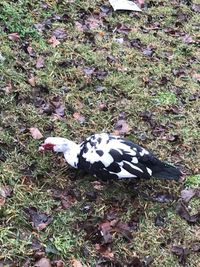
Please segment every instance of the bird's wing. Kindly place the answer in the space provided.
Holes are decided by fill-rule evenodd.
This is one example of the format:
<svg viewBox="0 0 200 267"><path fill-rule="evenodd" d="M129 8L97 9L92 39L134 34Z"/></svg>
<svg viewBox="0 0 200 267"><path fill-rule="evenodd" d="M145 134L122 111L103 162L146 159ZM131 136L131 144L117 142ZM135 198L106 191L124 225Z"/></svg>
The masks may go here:
<svg viewBox="0 0 200 267"><path fill-rule="evenodd" d="M91 173L96 175L102 177L102 174L109 177L111 176L114 178L130 178L135 177L150 178L152 173L150 166L150 163L154 157L150 152L143 148L131 142L126 140L119 137L113 136L106 134L96 134L86 139L86 141L81 144L82 150L80 157L80 161L83 167Z"/></svg>

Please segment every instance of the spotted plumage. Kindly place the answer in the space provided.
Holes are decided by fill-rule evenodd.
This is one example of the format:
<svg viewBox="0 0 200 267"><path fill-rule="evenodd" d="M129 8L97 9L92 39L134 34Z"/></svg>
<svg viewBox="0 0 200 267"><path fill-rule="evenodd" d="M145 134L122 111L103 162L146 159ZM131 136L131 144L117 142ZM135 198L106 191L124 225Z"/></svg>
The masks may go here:
<svg viewBox="0 0 200 267"><path fill-rule="evenodd" d="M173 179L179 179L181 172L176 168L168 164L161 161L150 152L144 148L130 141L117 136L110 135L105 133L100 134L94 134L78 145L68 139L56 137L50 137L46 139L44 144L40 148L40 150L50 149L50 147L56 152L63 152L66 160L70 165L76 168L85 170L92 175L102 180L115 179L138 178L150 179L153 176L158 178Z"/></svg>

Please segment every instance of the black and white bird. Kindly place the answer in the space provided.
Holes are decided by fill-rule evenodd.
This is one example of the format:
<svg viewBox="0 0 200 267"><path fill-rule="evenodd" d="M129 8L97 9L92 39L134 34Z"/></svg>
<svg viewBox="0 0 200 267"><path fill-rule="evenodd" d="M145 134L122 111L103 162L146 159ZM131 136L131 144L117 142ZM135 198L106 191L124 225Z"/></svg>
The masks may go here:
<svg viewBox="0 0 200 267"><path fill-rule="evenodd" d="M103 133L99 134L95 134L87 138L86 140L79 144L64 138L58 137L48 137L40 147L38 151L51 150L55 152L62 152L68 164L75 168L83 170L94 176L103 180L115 179L138 178L148 179L152 177L163 179L178 180L181 176L180 170L166 163L161 161L149 151L142 147L130 141L117 136L106 134L108 133Z"/></svg>

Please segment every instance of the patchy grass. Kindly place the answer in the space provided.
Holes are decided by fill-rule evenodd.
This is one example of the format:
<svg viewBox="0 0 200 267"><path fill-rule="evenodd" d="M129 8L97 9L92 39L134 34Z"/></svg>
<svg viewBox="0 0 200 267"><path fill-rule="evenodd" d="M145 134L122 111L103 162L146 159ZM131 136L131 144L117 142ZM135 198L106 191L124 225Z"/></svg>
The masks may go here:
<svg viewBox="0 0 200 267"><path fill-rule="evenodd" d="M199 133L199 82L194 73L200 74L199 63L200 56L197 49L198 33L198 15L186 1L147 1L148 9L140 14L125 12L114 12L110 9L108 13L103 13L101 5L109 3L101 1L76 1L72 3L65 1L33 1L4 1L0 3L1 12L0 17L0 107L1 113L0 136L0 189L7 185L13 192L10 197L3 198L0 213L0 234L1 252L0 259L10 266L14 262L18 267L25 263L33 266L38 257L49 257L52 261L52 265L56 266L56 260L63 260L66 267L72 265L71 261L74 257L85 266L103 266L103 258L107 260L106 266L124 266L136 255L143 261L150 255L153 260L150 266L179 266L178 260L171 252L172 245L179 245L191 248L194 243L199 241L199 232L198 225L190 225L176 214L175 207L183 187L198 187L200 182ZM95 188L92 177L82 175L67 167L61 156L48 154L40 155L37 150L40 142L32 138L29 132L29 127L37 127L45 137L55 135L68 137L78 142L91 133L104 131L113 132L115 124L123 111L132 130L126 137L155 152L160 158L177 165L186 173L187 179L181 183L154 180L150 181L133 181L102 183L100 188ZM136 230L132 231L133 238L130 243L121 235L115 233L111 245L112 254L106 256L94 245L102 240L87 233L94 233L110 212L114 212L118 220L131 224L135 220L138 226ZM50 214L54 220L43 230L38 232L26 216L24 209L31 206L37 208L38 212ZM52 196L55 189L61 189L72 192L74 200L67 209L62 209L61 200ZM170 193L176 199L169 203L158 203L149 199L158 192ZM65 116L60 116L48 106L53 102L60 102L65 109ZM56 29L64 29L65 36L57 33L59 44L54 48L50 40ZM191 253L187 260L188 266L197 266L199 259L197 253ZM165 226L155 226L155 218L159 214L165 217ZM72 116L76 112L85 116L85 122L81 123ZM191 202L193 212L197 212L200 203L198 199ZM20 38L14 41L9 39L9 33L17 32ZM36 67L39 56L43 56L44 62L43 67ZM32 77L35 83L29 82Z"/></svg>

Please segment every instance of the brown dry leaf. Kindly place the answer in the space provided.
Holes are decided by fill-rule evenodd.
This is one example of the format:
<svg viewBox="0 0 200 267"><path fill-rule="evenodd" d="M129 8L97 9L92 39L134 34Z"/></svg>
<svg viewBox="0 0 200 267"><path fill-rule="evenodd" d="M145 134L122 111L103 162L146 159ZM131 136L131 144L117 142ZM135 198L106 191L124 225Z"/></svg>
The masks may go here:
<svg viewBox="0 0 200 267"><path fill-rule="evenodd" d="M101 24L102 26L102 21L98 18L93 17L95 16L90 16L90 18L89 16L85 22L85 25L90 29L95 29L99 27Z"/></svg>
<svg viewBox="0 0 200 267"><path fill-rule="evenodd" d="M80 22L76 21L75 23L75 27L79 32L83 32L84 31L84 27Z"/></svg>
<svg viewBox="0 0 200 267"><path fill-rule="evenodd" d="M28 83L33 87L35 87L36 83L35 81L35 77L33 76L32 76L28 79Z"/></svg>
<svg viewBox="0 0 200 267"><path fill-rule="evenodd" d="M186 35L182 37L182 41L183 39L184 43L189 44L194 44L195 42L196 41L192 38L193 37L188 34L186 34Z"/></svg>
<svg viewBox="0 0 200 267"><path fill-rule="evenodd" d="M43 136L41 132L40 132L38 128L34 127L31 127L29 130L31 134L34 139L38 140L42 138L43 138Z"/></svg>
<svg viewBox="0 0 200 267"><path fill-rule="evenodd" d="M37 69L45 67L44 66L44 58L41 56L40 55L37 59L36 66Z"/></svg>
<svg viewBox="0 0 200 267"><path fill-rule="evenodd" d="M19 34L15 32L16 33L12 33L8 35L8 39L12 41L16 41L15 42L19 40L20 38Z"/></svg>
<svg viewBox="0 0 200 267"><path fill-rule="evenodd" d="M0 189L0 195L5 198L8 197L10 197L12 194L12 190L9 186L5 185L6 186L1 186Z"/></svg>
<svg viewBox="0 0 200 267"><path fill-rule="evenodd" d="M171 252L179 257L178 258L179 263L183 265L184 267L186 263L186 260L190 252L189 249L181 246L178 246L174 245L173 247L172 245Z"/></svg>
<svg viewBox="0 0 200 267"><path fill-rule="evenodd" d="M54 263L56 267L65 267L65 263L61 260L56 261L52 262Z"/></svg>
<svg viewBox="0 0 200 267"><path fill-rule="evenodd" d="M111 223L108 221L101 223L99 226L101 234L104 240L104 242L105 244L113 242L112 241L112 237L111 232L112 230Z"/></svg>
<svg viewBox="0 0 200 267"><path fill-rule="evenodd" d="M95 247L96 249L103 257L111 259L114 257L114 253L112 252L110 247L107 245L105 245L95 244Z"/></svg>
<svg viewBox="0 0 200 267"><path fill-rule="evenodd" d="M6 186L1 186L0 189L0 206L3 206L5 204L6 200L6 198L11 196L12 194L12 190L9 186L5 185Z"/></svg>
<svg viewBox="0 0 200 267"><path fill-rule="evenodd" d="M200 82L200 73L193 73L192 76L193 78Z"/></svg>
<svg viewBox="0 0 200 267"><path fill-rule="evenodd" d="M200 212L197 213L193 215L190 214L186 205L185 206L183 202L178 202L177 206L176 207L176 211L179 216L183 219L187 221L189 223L199 223L200 221Z"/></svg>
<svg viewBox="0 0 200 267"><path fill-rule="evenodd" d="M27 207L29 208L25 208L24 210L28 218L32 225L36 230L40 231L44 229L52 222L53 218L48 214L43 212L39 212L35 207Z"/></svg>
<svg viewBox="0 0 200 267"><path fill-rule="evenodd" d="M193 4L192 6L192 10L198 13L200 13L200 4Z"/></svg>
<svg viewBox="0 0 200 267"><path fill-rule="evenodd" d="M116 135L123 135L130 132L131 131L131 127L130 127L125 119L121 119L119 120L118 120L114 127L115 130L114 130L113 134Z"/></svg>
<svg viewBox="0 0 200 267"><path fill-rule="evenodd" d="M11 93L13 90L13 86L11 81L9 81L7 85L4 89L5 92L7 93Z"/></svg>
<svg viewBox="0 0 200 267"><path fill-rule="evenodd" d="M4 205L5 203L5 198L0 196L0 207Z"/></svg>
<svg viewBox="0 0 200 267"><path fill-rule="evenodd" d="M99 190L103 190L103 184L102 186L101 182L97 181L93 181L95 182L92 182L92 184L94 188L94 189Z"/></svg>
<svg viewBox="0 0 200 267"><path fill-rule="evenodd" d="M51 267L52 266L50 260L47 258L42 258L36 262L34 266L37 267Z"/></svg>
<svg viewBox="0 0 200 267"><path fill-rule="evenodd" d="M197 189L193 188L188 188L190 189L185 189L181 191L181 197L183 201L187 203L188 202L197 194Z"/></svg>
<svg viewBox="0 0 200 267"><path fill-rule="evenodd" d="M125 237L127 241L131 242L133 237L131 233L131 229L129 225L126 223L121 222L116 220L112 220L114 221L111 221L111 226L114 222L113 229L113 230L123 235L124 239Z"/></svg>
<svg viewBox="0 0 200 267"><path fill-rule="evenodd" d="M73 115L74 118L81 123L84 123L85 121L85 117L81 114L79 112L75 112Z"/></svg>
<svg viewBox="0 0 200 267"><path fill-rule="evenodd" d="M52 36L48 41L48 43L52 45L53 48L54 46L54 48L60 44L60 41L56 39L58 38L54 37L56 36Z"/></svg>
<svg viewBox="0 0 200 267"><path fill-rule="evenodd" d="M80 261L79 261L75 259L74 258L71 262L72 266L75 267L83 267L83 266Z"/></svg>
<svg viewBox="0 0 200 267"><path fill-rule="evenodd" d="M34 57L36 53L35 52L31 46L29 45L26 49L29 55L33 57Z"/></svg>
<svg viewBox="0 0 200 267"><path fill-rule="evenodd" d="M137 0L136 2L140 8L144 8L145 4L145 1L143 0Z"/></svg>
<svg viewBox="0 0 200 267"><path fill-rule="evenodd" d="M52 34L54 36L58 39L65 39L67 35L65 29L61 27L59 27L55 29Z"/></svg>
<svg viewBox="0 0 200 267"><path fill-rule="evenodd" d="M73 192L68 192L68 191L55 189L55 190L52 191L52 195L56 200L60 200L61 202L62 207L63 209L67 209L71 207L77 200L77 199Z"/></svg>

